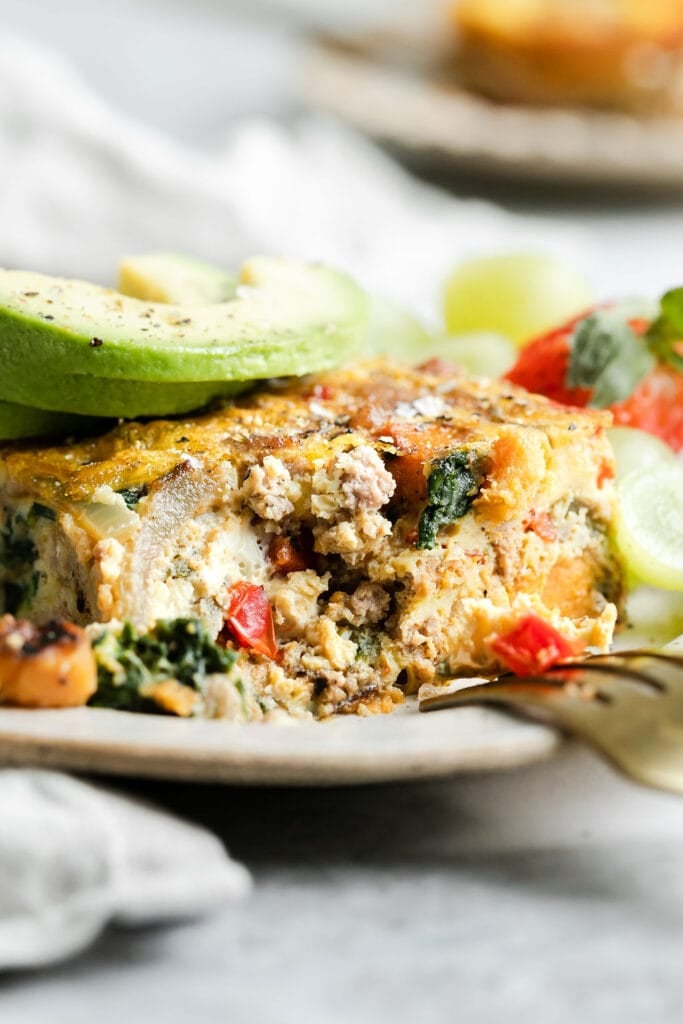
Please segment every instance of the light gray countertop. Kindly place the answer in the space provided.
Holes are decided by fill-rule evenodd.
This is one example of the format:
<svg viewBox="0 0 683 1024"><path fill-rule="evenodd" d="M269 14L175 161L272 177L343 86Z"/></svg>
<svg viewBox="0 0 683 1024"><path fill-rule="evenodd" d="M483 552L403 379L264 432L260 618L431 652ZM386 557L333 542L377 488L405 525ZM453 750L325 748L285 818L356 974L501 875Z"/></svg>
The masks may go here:
<svg viewBox="0 0 683 1024"><path fill-rule="evenodd" d="M462 1021L498 1024L502 1020L568 1024L580 1021L673 1024L683 1011L680 939L683 916L683 805L678 798L638 790L583 752L569 748L551 763L501 774L405 786L320 790L255 790L146 784L133 788L215 828L255 873L256 888L250 901L207 920L163 930L109 931L90 952L63 967L0 982L0 1019L5 1024L111 1024L163 1019L169 1023L229 1021L268 1024L361 1024Z"/></svg>
<svg viewBox="0 0 683 1024"><path fill-rule="evenodd" d="M504 774L355 790L259 790L142 784L129 787L215 828L256 876L253 898L212 918L164 930L110 931L86 955L57 969L0 980L0 1024L136 1024L143 1021L274 1024L354 1024L530 1021L544 1024L678 1022L683 1016L683 974L680 949L683 926L683 801L632 787L582 751L568 748L553 762ZM68 52L94 84L123 107L189 140L211 140L242 110L289 114L299 41L281 19L265 19L243 2L239 17L216 0L117 2L3 0L3 26L29 33ZM596 286L601 293L654 290L683 279L683 201L652 197L635 200L511 192L505 188L495 193L510 208L551 213L587 226L598 251Z"/></svg>

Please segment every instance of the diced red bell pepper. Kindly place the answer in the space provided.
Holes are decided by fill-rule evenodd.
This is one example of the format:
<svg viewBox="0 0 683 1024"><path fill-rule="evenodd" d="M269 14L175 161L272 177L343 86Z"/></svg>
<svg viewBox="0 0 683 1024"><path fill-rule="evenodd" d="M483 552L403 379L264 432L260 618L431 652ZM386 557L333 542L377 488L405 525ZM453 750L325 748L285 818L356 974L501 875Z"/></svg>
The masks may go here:
<svg viewBox="0 0 683 1024"><path fill-rule="evenodd" d="M508 632L497 636L492 643L492 648L506 667L516 675L540 675L554 665L570 659L577 653L572 644L553 627L538 616L531 614L524 618Z"/></svg>
<svg viewBox="0 0 683 1024"><path fill-rule="evenodd" d="M249 648L273 660L277 657L278 650L271 605L263 587L242 580L230 588L230 600L225 625L241 646Z"/></svg>

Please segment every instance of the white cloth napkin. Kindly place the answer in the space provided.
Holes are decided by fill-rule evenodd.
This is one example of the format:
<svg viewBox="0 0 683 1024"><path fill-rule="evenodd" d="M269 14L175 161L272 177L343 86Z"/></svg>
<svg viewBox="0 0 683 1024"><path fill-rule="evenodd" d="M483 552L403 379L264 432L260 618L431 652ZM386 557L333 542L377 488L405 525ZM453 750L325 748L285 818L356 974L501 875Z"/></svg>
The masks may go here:
<svg viewBox="0 0 683 1024"><path fill-rule="evenodd" d="M113 283L121 254L153 249L178 249L230 267L257 251L332 262L356 274L366 286L404 303L430 321L438 320L438 293L447 270L461 257L490 250L559 249L586 261L584 239L556 225L513 217L484 202L459 201L416 183L375 148L339 126L309 116L290 129L261 121L243 124L212 153L194 151L108 108L59 57L22 39L0 34L0 263ZM200 912L248 890L248 874L229 859L213 836L156 811L55 773L8 770L0 773L0 968L39 965L65 957L84 947L111 920L137 923Z"/></svg>
<svg viewBox="0 0 683 1024"><path fill-rule="evenodd" d="M63 59L19 38L0 34L0 263L112 282L120 255L147 249L176 249L232 267L256 252L332 262L356 275L368 287L404 303L431 321L438 317L439 293L448 270L459 260L477 252L537 250L560 252L586 267L589 247L582 233L546 220L513 216L486 202L455 199L415 181L372 145L338 125L313 116L302 117L292 129L253 119L233 130L220 147L209 153L191 149L146 126L130 121L93 94Z"/></svg>
<svg viewBox="0 0 683 1024"><path fill-rule="evenodd" d="M0 969L36 967L65 958L87 946L110 921L128 925L158 923L206 913L248 893L251 882L247 871L228 856L218 839L207 831L181 821L164 812L53 771L6 769L0 771Z"/></svg>

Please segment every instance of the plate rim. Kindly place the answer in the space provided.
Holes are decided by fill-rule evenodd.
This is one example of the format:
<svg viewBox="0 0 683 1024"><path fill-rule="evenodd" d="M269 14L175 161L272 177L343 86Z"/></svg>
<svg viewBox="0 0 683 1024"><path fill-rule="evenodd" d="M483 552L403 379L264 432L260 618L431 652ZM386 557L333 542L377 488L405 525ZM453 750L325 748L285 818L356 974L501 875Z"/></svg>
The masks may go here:
<svg viewBox="0 0 683 1024"><path fill-rule="evenodd" d="M346 717L324 722L272 725L179 719L103 709L32 710L0 707L0 765L5 766L32 766L108 775L144 777L177 781L244 785L309 786L362 785L433 778L508 769L553 757L562 741L559 733L543 724L512 719L496 709L478 708L449 709L434 715L421 715L414 700L405 709L372 718ZM225 746L202 745L211 732L226 739ZM110 724L116 729L116 738L98 735L98 729L105 734ZM182 741L183 725L191 728L189 743ZM465 742L468 722L474 742ZM333 729L333 744L325 743ZM170 742L175 732L182 742ZM286 742L296 736L296 745Z"/></svg>
<svg viewBox="0 0 683 1024"><path fill-rule="evenodd" d="M385 64L349 47L348 39L318 38L310 43L301 80L302 97L310 106L338 116L380 141L392 144L410 156L464 170L484 170L556 184L617 185L647 189L662 187L683 190L683 119L668 115L641 117L625 112L556 107L538 108L517 104L501 105L455 85L448 89L416 73Z"/></svg>

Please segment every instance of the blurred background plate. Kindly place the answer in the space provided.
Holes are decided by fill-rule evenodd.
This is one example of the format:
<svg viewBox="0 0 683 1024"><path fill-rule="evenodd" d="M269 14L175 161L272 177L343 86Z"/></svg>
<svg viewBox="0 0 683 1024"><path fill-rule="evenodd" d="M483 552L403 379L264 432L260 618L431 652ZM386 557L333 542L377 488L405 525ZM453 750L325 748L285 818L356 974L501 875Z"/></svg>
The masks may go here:
<svg viewBox="0 0 683 1024"><path fill-rule="evenodd" d="M441 48L428 27L407 35L397 30L358 36L320 37L310 50L302 81L303 96L309 105L338 116L377 139L396 148L402 157L423 171L440 174L455 171L563 185L573 184L683 190L683 119L672 117L642 117L592 110L540 108L495 104L460 88L442 69Z"/></svg>

